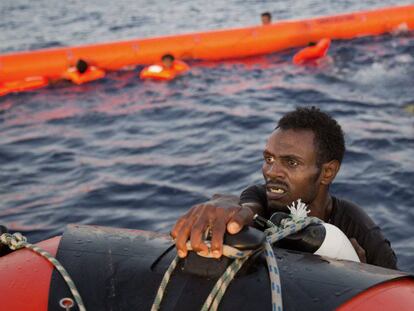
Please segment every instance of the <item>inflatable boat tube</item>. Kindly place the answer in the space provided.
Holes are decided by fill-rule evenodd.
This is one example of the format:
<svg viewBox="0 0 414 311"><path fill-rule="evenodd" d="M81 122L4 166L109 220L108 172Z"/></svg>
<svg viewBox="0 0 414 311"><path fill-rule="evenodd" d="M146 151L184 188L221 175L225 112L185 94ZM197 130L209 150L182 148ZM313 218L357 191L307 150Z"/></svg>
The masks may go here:
<svg viewBox="0 0 414 311"><path fill-rule="evenodd" d="M61 238L57 237L38 244L56 256L72 277L88 310L150 310L163 275L176 253L170 238L166 235L151 232L90 226L70 225ZM337 308L342 311L355 310L377 310L381 307L405 311L414 310L414 279L406 273L348 261L339 261L296 251L275 248L280 272L284 310L332 310ZM0 257L0 309L11 311L61 311L60 301L72 297L66 283L47 261L28 250L22 249ZM207 259L190 252L186 259L180 261L172 276L161 306L161 310L199 310L220 275L229 264L230 258ZM264 257L260 254L249 259L230 284L219 306L219 310L270 310L271 298L267 268ZM78 310L75 306L71 311Z"/></svg>
<svg viewBox="0 0 414 311"><path fill-rule="evenodd" d="M47 78L59 78L69 68L75 65L77 60L83 59L104 70L116 70L126 66L155 64L166 53L172 54L178 59L190 59L217 60L250 56L270 53L294 47L306 46L308 42L317 41L326 37L332 39L349 39L361 36L376 35L401 29L410 30L414 28L414 5L393 7L361 12L300 20L284 21L265 26L261 26L178 35L81 46L49 49L0 55L0 81L10 81L22 79L29 76L43 76Z"/></svg>

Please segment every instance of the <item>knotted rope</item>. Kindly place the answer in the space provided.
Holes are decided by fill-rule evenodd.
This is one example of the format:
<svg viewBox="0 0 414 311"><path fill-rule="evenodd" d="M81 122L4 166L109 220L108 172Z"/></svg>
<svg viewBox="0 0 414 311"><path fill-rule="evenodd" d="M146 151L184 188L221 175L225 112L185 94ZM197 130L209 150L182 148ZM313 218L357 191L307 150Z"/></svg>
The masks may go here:
<svg viewBox="0 0 414 311"><path fill-rule="evenodd" d="M265 231L266 238L261 248L255 250L241 251L227 245L223 245L223 256L235 259L227 268L223 274L218 280L202 306L201 311L216 311L225 292L230 283L236 274L252 254L264 251L268 269L272 301L272 311L283 311L282 295L279 271L274 250L272 246L274 243L292 234L297 233L311 224L317 224L323 222L315 217L307 217L306 205L298 199L296 208L294 202L289 208L291 212L290 217L282 220L280 226L277 226L271 222L265 219L261 219L261 223L269 227ZM160 286L157 292L151 311L158 311L159 309L170 278L179 260L179 256L176 256L164 275ZM187 242L187 249L192 250L190 242ZM211 246L209 241L205 241L210 250Z"/></svg>
<svg viewBox="0 0 414 311"><path fill-rule="evenodd" d="M80 311L86 311L84 304L80 295L73 281L66 270L56 258L46 251L35 245L28 243L26 238L20 233L16 233L12 234L8 233L3 233L0 237L0 243L1 243L7 246L12 250L17 250L23 248L27 248L38 254L50 262L58 271L62 276L64 280L67 284L77 304Z"/></svg>

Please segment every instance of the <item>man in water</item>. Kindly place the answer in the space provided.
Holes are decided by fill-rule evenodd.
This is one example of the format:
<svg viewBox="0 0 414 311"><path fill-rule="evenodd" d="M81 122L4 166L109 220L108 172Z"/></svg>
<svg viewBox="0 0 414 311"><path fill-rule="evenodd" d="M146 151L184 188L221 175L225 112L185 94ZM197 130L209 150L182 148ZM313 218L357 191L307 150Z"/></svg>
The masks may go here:
<svg viewBox="0 0 414 311"><path fill-rule="evenodd" d="M223 237L226 231L231 234L236 234L246 225L252 225L255 214L268 218L276 211L288 212L287 206L299 199L306 203L310 211L309 216L317 217L336 226L343 231L350 240L361 261L388 268L396 269L397 260L388 240L385 239L380 229L362 209L351 202L334 197L329 192L330 185L339 171L345 150L344 135L340 126L333 118L313 106L312 108L298 108L282 117L277 126L268 139L263 154L264 162L262 168L265 184L251 186L244 190L239 198L231 195L216 195L209 201L194 206L176 222L171 234L176 240L178 255L183 258L187 256L186 242L190 239L193 250L205 255L210 251L202 239L208 229L211 233L211 254L218 259L222 254Z"/></svg>
<svg viewBox="0 0 414 311"><path fill-rule="evenodd" d="M262 25L267 25L271 24L272 20L272 17L270 12L265 12L261 14L261 17Z"/></svg>
<svg viewBox="0 0 414 311"><path fill-rule="evenodd" d="M140 73L140 78L146 80L144 79L164 80L168 81L173 79L177 76L186 72L191 68L187 64L182 61L178 60L171 54L164 54L161 58L161 62L157 64L151 65L144 68Z"/></svg>
<svg viewBox="0 0 414 311"><path fill-rule="evenodd" d="M87 70L89 66L87 62L85 60L81 59L79 59L76 64L76 68L77 70L80 74L84 74Z"/></svg>
<svg viewBox="0 0 414 311"><path fill-rule="evenodd" d="M162 56L161 61L164 67L165 68L169 69L172 68L175 60L174 56L171 54L166 54Z"/></svg>
<svg viewBox="0 0 414 311"><path fill-rule="evenodd" d="M178 75L178 73L183 73L189 70L190 68L186 63L180 60L176 60L174 56L171 54L164 54L161 59L162 64L165 69L170 69L176 71Z"/></svg>
<svg viewBox="0 0 414 311"><path fill-rule="evenodd" d="M84 83L89 82L103 78L105 75L105 71L87 63L84 59L79 59L74 67L70 67L63 75L64 78L70 80L74 83L79 85Z"/></svg>

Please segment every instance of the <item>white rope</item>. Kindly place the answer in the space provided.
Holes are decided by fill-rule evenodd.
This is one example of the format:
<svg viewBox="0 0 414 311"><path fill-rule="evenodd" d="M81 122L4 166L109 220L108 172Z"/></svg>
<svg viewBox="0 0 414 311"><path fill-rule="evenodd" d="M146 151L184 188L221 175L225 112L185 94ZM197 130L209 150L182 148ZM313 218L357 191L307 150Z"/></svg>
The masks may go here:
<svg viewBox="0 0 414 311"><path fill-rule="evenodd" d="M28 243L26 238L22 234L17 232L13 234L7 233L3 233L0 237L0 242L8 247L12 250L17 250L23 248L27 248L38 254L50 262L58 271L62 276L69 288L79 308L79 311L86 311L83 301L73 281L70 276L66 270L56 258L46 251L35 245Z"/></svg>
<svg viewBox="0 0 414 311"><path fill-rule="evenodd" d="M276 226L270 221L265 219L261 219L261 223L269 227L265 231L266 239L261 248L256 250L241 251L233 247L227 245L223 245L223 255L234 260L227 268L223 274L218 280L202 306L201 311L216 311L224 294L230 283L243 265L253 253L257 252L264 251L268 269L272 301L272 311L283 311L282 290L279 271L274 250L272 246L274 243L292 234L299 232L311 224L323 223L321 220L315 217L307 217L308 212L304 203L303 204L300 199L295 203L288 207L291 212L289 217L282 220L280 226ZM151 311L156 311L160 309L161 303L167 287L170 277L178 262L179 258L175 257L165 274L157 293ZM209 241L204 241L207 245L209 249L208 255L202 257L212 257L210 252L211 244ZM186 245L188 250L192 250L191 243L188 241Z"/></svg>

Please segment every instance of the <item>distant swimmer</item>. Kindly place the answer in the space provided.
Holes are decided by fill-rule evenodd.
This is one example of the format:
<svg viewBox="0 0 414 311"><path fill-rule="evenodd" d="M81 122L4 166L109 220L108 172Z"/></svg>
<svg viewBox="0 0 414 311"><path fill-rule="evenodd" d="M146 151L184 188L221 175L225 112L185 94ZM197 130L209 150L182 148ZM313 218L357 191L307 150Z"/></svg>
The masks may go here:
<svg viewBox="0 0 414 311"><path fill-rule="evenodd" d="M315 43L313 42L309 43L309 46L301 50L294 55L293 59L293 63L297 65L298 65L324 57L327 53L329 49L331 42L332 41L328 38L324 38Z"/></svg>
<svg viewBox="0 0 414 311"><path fill-rule="evenodd" d="M75 67L71 67L64 73L64 78L70 80L74 83L79 85L88 82L103 78L105 75L105 71L94 66L90 65L83 59L79 59L77 62Z"/></svg>
<svg viewBox="0 0 414 311"><path fill-rule="evenodd" d="M140 73L140 78L144 79L163 80L168 81L173 79L177 76L186 72L191 68L187 64L180 60L176 60L174 56L170 54L163 55L159 64L156 64L145 67Z"/></svg>
<svg viewBox="0 0 414 311"><path fill-rule="evenodd" d="M270 12L265 12L261 14L261 17L262 25L270 25L272 21L272 16Z"/></svg>

